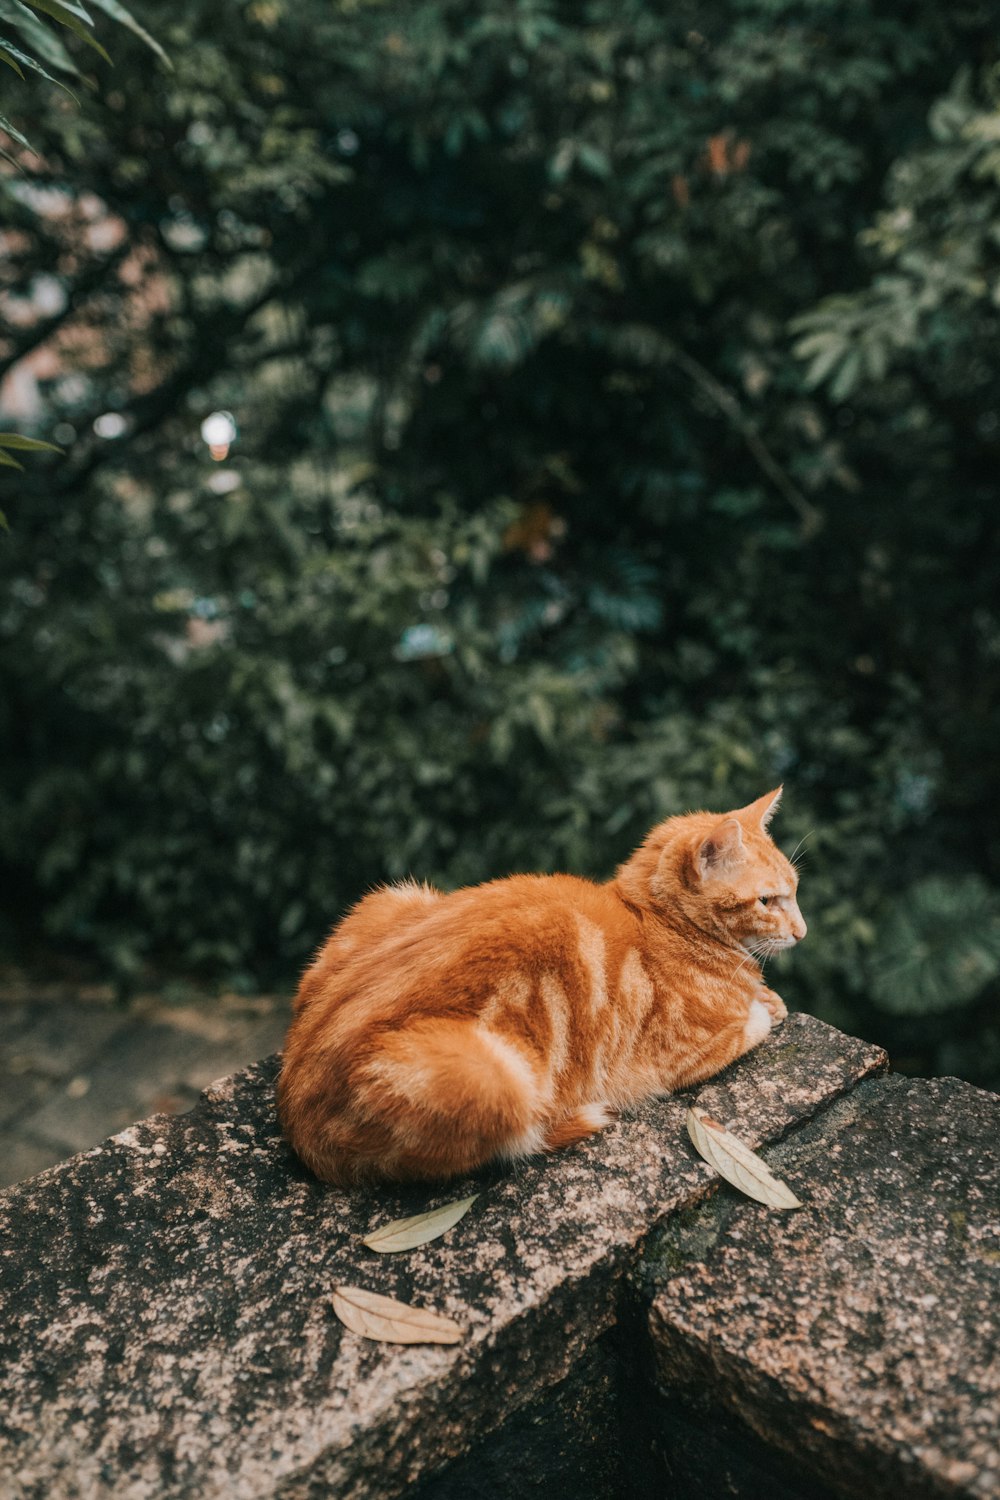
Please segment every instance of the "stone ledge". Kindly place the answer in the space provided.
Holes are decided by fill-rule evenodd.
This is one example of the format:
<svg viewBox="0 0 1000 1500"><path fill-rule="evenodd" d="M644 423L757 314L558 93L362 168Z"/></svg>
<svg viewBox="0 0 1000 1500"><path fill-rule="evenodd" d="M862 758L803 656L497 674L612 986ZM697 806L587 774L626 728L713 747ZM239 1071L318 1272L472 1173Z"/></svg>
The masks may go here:
<svg viewBox="0 0 1000 1500"><path fill-rule="evenodd" d="M10 1500L68 1497L289 1497L330 1492L344 1500L393 1496L470 1446L563 1377L616 1317L618 1280L654 1226L712 1192L718 1179L691 1152L683 1127L688 1095L650 1104L584 1146L504 1172L486 1173L435 1194L423 1190L346 1192L318 1184L297 1164L277 1133L272 1095L277 1063L270 1059L211 1087L188 1116L152 1118L0 1197L0 1471ZM760 1050L696 1093L719 1118L735 1119L751 1144L776 1140L886 1065L883 1053L805 1016L795 1016ZM437 1307L462 1322L469 1334L459 1346L399 1348L362 1341L337 1324L329 1292L340 1281ZM447 1239L402 1256L377 1257L358 1242L375 1224L478 1190L483 1196Z"/></svg>
<svg viewBox="0 0 1000 1500"><path fill-rule="evenodd" d="M652 1278L658 1287L649 1318L660 1391L698 1410L732 1414L771 1449L844 1496L996 1497L1000 1486L1000 1099L953 1079L926 1081L889 1078L865 1084L768 1156L806 1206L794 1215L776 1216L725 1189L689 1220L669 1222L651 1252Z"/></svg>

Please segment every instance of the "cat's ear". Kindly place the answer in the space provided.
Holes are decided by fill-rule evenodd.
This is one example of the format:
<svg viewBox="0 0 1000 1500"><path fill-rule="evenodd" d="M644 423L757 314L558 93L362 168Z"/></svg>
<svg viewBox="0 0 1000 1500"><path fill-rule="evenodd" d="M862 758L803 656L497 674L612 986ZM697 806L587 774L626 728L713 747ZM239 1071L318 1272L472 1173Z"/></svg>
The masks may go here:
<svg viewBox="0 0 1000 1500"><path fill-rule="evenodd" d="M765 832L771 820L781 801L783 787L779 785L777 789L766 794L738 812L735 816L751 827L756 826Z"/></svg>
<svg viewBox="0 0 1000 1500"><path fill-rule="evenodd" d="M741 860L743 849L743 835L741 826L737 819L731 817L719 823L703 841L696 852L695 865L701 878L705 879L721 875Z"/></svg>

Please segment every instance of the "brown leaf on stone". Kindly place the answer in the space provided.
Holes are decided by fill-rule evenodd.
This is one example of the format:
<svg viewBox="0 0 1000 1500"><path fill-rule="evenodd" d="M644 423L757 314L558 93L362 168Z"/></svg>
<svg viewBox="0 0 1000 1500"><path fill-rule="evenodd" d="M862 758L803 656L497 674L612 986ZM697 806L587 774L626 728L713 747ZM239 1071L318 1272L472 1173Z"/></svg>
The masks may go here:
<svg viewBox="0 0 1000 1500"><path fill-rule="evenodd" d="M364 1238L362 1242L371 1249L379 1253L406 1251L439 1238L455 1225L466 1214L478 1195L474 1194L464 1199L451 1202L440 1207L405 1219L393 1221L381 1226Z"/></svg>
<svg viewBox="0 0 1000 1500"><path fill-rule="evenodd" d="M334 1311L339 1320L352 1331L363 1337L378 1341L400 1344L430 1343L451 1344L459 1342L464 1337L464 1330L452 1320L428 1309L421 1309L357 1287L341 1286L334 1290L332 1298Z"/></svg>
<svg viewBox="0 0 1000 1500"><path fill-rule="evenodd" d="M759 1156L737 1137L726 1130L703 1111L690 1107L686 1120L689 1137L700 1156L725 1179L746 1195L773 1208L788 1210L803 1207L785 1183L773 1175Z"/></svg>

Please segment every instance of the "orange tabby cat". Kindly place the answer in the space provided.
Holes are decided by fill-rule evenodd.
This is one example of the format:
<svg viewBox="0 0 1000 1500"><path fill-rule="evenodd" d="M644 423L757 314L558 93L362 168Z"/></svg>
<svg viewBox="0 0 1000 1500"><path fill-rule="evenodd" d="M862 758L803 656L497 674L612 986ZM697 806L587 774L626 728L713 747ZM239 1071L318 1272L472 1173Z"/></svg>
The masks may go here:
<svg viewBox="0 0 1000 1500"><path fill-rule="evenodd" d="M438 1179L467 1172L494 1158L512 1159L565 1146L595 1133L621 1108L709 1077L758 1044L787 1014L782 1000L764 985L757 957L794 945L807 931L796 901L797 873L765 831L782 793L780 788L735 813L676 816L657 826L607 885L565 875L515 876L447 894L410 882L377 890L362 900L336 928L303 979L286 1041L278 1093L280 1116L288 1139L305 1164L326 1181Z"/></svg>

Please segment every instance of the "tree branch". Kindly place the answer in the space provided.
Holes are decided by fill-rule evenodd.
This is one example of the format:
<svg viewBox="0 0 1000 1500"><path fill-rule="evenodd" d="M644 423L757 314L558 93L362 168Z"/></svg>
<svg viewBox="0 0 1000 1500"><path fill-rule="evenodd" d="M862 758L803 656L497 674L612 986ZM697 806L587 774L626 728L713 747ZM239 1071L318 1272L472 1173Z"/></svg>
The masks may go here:
<svg viewBox="0 0 1000 1500"><path fill-rule="evenodd" d="M689 375L737 429L760 468L800 518L804 538L815 535L824 523L823 513L810 502L773 456L732 391L721 383L699 362L667 338L663 342L665 351L670 359Z"/></svg>

